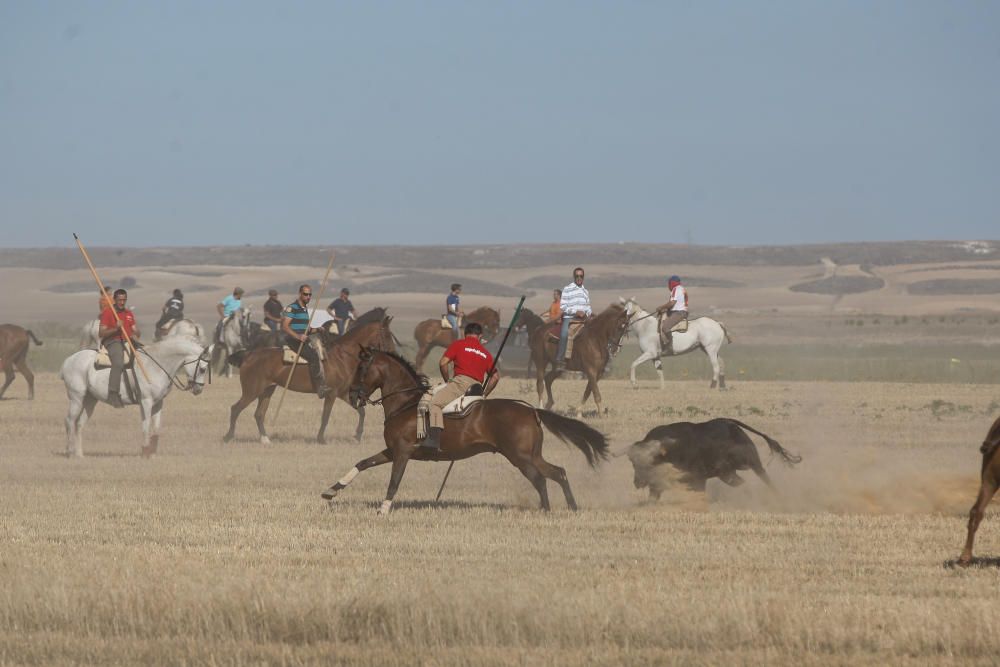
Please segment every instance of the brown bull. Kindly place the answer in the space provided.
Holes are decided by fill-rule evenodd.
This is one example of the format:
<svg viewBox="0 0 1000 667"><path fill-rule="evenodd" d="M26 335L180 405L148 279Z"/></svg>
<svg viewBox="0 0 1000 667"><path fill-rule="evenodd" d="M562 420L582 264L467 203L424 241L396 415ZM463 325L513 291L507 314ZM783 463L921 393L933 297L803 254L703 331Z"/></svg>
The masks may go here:
<svg viewBox="0 0 1000 667"><path fill-rule="evenodd" d="M28 396L29 400L34 399L34 376L26 362L30 341L37 345L43 344L31 331L12 324L1 324L0 329L0 365L5 375L5 380L0 392L0 399L15 378L15 368L20 371L27 381L29 390Z"/></svg>
<svg viewBox="0 0 1000 667"><path fill-rule="evenodd" d="M981 487L977 498L969 514L968 528L966 544L958 561L958 565L967 566L973 562L972 549L975 535L986 509L992 498L1000 486L1000 447L1000 418L998 418L991 427L980 449L983 457L981 469Z"/></svg>

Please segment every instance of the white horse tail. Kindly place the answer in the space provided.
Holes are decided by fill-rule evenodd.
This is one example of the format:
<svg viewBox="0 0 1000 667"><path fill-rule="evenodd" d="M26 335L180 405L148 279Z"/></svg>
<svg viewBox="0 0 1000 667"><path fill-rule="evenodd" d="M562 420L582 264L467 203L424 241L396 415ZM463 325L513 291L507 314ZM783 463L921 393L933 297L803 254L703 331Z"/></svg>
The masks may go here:
<svg viewBox="0 0 1000 667"><path fill-rule="evenodd" d="M733 340L726 326L720 321L718 323L722 329L727 343L732 344Z"/></svg>

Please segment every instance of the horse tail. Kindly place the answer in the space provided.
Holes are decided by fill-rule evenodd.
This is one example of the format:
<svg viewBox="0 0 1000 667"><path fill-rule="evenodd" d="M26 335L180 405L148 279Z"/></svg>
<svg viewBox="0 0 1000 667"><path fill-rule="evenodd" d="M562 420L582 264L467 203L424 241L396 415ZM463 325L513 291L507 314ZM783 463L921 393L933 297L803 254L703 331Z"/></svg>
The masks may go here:
<svg viewBox="0 0 1000 667"><path fill-rule="evenodd" d="M718 322L719 326L722 328L726 342L732 344L733 340L726 326L722 322Z"/></svg>
<svg viewBox="0 0 1000 667"><path fill-rule="evenodd" d="M245 358L247 352L245 349L241 349L229 355L228 354L227 362L235 367L239 368L242 364Z"/></svg>
<svg viewBox="0 0 1000 667"><path fill-rule="evenodd" d="M40 346L44 343L40 340L39 340L31 330L26 330L26 332L28 336L36 345Z"/></svg>
<svg viewBox="0 0 1000 667"><path fill-rule="evenodd" d="M801 462L803 457L792 454L786 450L775 440L763 433L737 420L724 417L724 421L756 434L764 438L773 454L776 454L790 467Z"/></svg>
<svg viewBox="0 0 1000 667"><path fill-rule="evenodd" d="M599 431L580 421L559 415L553 412L542 409L535 409L536 414L542 424L550 431L565 443L574 445L583 453L591 467L596 467L599 462L607 460L609 447L605 435Z"/></svg>

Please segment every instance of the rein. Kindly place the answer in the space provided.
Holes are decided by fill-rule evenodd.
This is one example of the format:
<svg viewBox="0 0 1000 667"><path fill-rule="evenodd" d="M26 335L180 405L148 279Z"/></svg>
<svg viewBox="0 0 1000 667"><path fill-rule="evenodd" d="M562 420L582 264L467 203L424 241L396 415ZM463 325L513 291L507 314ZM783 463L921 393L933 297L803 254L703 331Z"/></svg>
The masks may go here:
<svg viewBox="0 0 1000 667"><path fill-rule="evenodd" d="M414 392L419 392L422 394L427 391L427 387L420 386L410 387L382 394L379 399L373 400L370 397L372 392L367 390L362 380L358 382L357 389L357 395L364 401L365 405L376 406L383 405L384 400L393 396ZM385 415L384 422L388 422L391 418L417 405L420 400L419 395L416 400L410 401L391 413ZM374 356L363 361L355 373L362 378L366 375L374 360ZM352 387L351 394L354 391Z"/></svg>
<svg viewBox="0 0 1000 667"><path fill-rule="evenodd" d="M137 350L140 351L156 365L168 378L172 386L181 391L191 391L196 385L192 376L186 386L182 384L177 380L176 373L172 374L154 357L150 353L141 347ZM204 350L201 356L195 359L181 364L181 369L194 363L199 365L203 361ZM206 361L208 363L209 383L211 383L211 364ZM197 374L197 365L195 372Z"/></svg>

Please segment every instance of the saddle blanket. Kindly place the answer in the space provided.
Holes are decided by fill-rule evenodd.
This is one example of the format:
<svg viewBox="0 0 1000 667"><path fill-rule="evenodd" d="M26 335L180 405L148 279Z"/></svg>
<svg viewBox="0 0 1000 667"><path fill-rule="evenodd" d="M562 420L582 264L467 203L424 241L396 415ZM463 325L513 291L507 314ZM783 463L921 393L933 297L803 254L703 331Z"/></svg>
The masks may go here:
<svg viewBox="0 0 1000 667"><path fill-rule="evenodd" d="M670 333L676 332L683 333L688 330L688 320L684 319L676 324L671 328Z"/></svg>
<svg viewBox="0 0 1000 667"><path fill-rule="evenodd" d="M106 347L101 345L94 363L94 369L99 370L111 368L111 361ZM130 369L133 365L133 356L128 348L126 348L125 352L123 368Z"/></svg>
<svg viewBox="0 0 1000 667"><path fill-rule="evenodd" d="M290 364L294 361L297 350L285 345L282 347L283 357L283 364ZM304 357L299 356L297 364L308 364L308 361ZM320 348L320 357L321 361L326 359L325 349Z"/></svg>
<svg viewBox="0 0 1000 667"><path fill-rule="evenodd" d="M446 315L442 315L440 320L441 328L444 329L450 330L453 328ZM461 330L464 318L458 318L458 325Z"/></svg>

